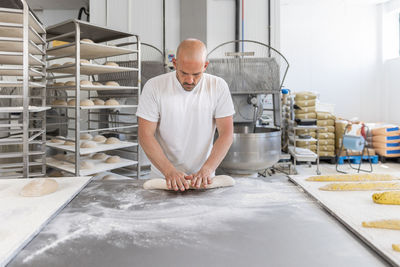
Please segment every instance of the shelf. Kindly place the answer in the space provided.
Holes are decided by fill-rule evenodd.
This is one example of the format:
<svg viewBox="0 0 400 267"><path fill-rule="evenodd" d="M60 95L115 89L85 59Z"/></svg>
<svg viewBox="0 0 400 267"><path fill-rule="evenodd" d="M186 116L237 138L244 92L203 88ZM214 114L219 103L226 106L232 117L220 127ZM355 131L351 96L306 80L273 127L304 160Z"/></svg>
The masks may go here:
<svg viewBox="0 0 400 267"><path fill-rule="evenodd" d="M296 142L315 142L318 140L314 138L302 139L298 137L294 138L293 136L289 136L290 141L294 142L296 139Z"/></svg>
<svg viewBox="0 0 400 267"><path fill-rule="evenodd" d="M23 107L0 107L0 113L22 113L23 111ZM48 110L51 108L49 107L45 107L29 106L29 112L39 112L43 111Z"/></svg>
<svg viewBox="0 0 400 267"><path fill-rule="evenodd" d="M23 52L23 39L19 38L14 38L0 37L0 51L11 52ZM44 53L34 42L30 41L29 42L29 53L30 53L34 55L43 55Z"/></svg>
<svg viewBox="0 0 400 267"><path fill-rule="evenodd" d="M8 153L0 153L0 158L10 158L23 157L23 153L21 152L10 152ZM28 152L29 157L30 156L41 155L45 154L45 152L39 151L30 151L32 152Z"/></svg>
<svg viewBox="0 0 400 267"><path fill-rule="evenodd" d="M19 65L23 65L23 53L17 52L0 52L0 64ZM44 66L45 64L44 62L32 55L29 55L29 65L36 66Z"/></svg>
<svg viewBox="0 0 400 267"><path fill-rule="evenodd" d="M23 71L22 67L6 67L0 66L0 76L23 76ZM30 68L29 72L29 76L37 77L40 76L44 76L44 73L41 72L37 70Z"/></svg>
<svg viewBox="0 0 400 267"><path fill-rule="evenodd" d="M104 44L89 43L81 41L80 44L80 59L86 59L90 60L91 59L103 58L122 55L127 54L134 53L136 50L118 47L103 45ZM67 44L47 49L47 55L52 56L56 56L75 57L75 43Z"/></svg>
<svg viewBox="0 0 400 267"><path fill-rule="evenodd" d="M3 87L17 87L19 88L23 87L23 82L21 81L14 82L8 81L0 81L0 88ZM45 88L45 85L39 83L33 82L29 82L28 84L30 88L39 88L37 87Z"/></svg>
<svg viewBox="0 0 400 267"><path fill-rule="evenodd" d="M111 109L128 108L134 108L138 106L136 105L117 105L113 106L107 105L95 105L93 106L80 106L80 109L84 110L95 109ZM49 107L56 108L75 108L75 106L64 106L52 105Z"/></svg>
<svg viewBox="0 0 400 267"><path fill-rule="evenodd" d="M130 147L135 146L139 145L138 144L134 142L130 142L122 141L120 143L116 144L107 144L97 143L97 147L93 148L80 148L80 155L84 155L94 153L105 151L118 149ZM49 147L57 149L71 152L75 152L75 146L70 146L54 143L48 142L45 144Z"/></svg>
<svg viewBox="0 0 400 267"><path fill-rule="evenodd" d="M52 38L65 33L74 32L76 29L76 24L78 24L81 32L81 39L90 39L97 43L100 42L104 42L134 36L133 34L128 33L96 25L92 23L87 22L75 19L71 19L52 26L46 28L47 38ZM60 38L61 41L71 42L75 41L75 36L67 36L69 37Z"/></svg>
<svg viewBox="0 0 400 267"><path fill-rule="evenodd" d="M139 69L135 68L119 67L94 64L81 63L80 66L80 73L84 75L93 75L111 73L115 73L131 71L136 71ZM52 68L48 68L46 72L59 73L75 74L75 64L71 64L71 65Z"/></svg>
<svg viewBox="0 0 400 267"><path fill-rule="evenodd" d="M308 149L300 148L296 147L296 149L294 149L294 147L289 147L289 154L291 154L297 162L298 161L309 162L313 162L317 160L318 157L315 153ZM307 152L307 153L304 152L308 151ZM296 153L295 151L296 150Z"/></svg>
<svg viewBox="0 0 400 267"><path fill-rule="evenodd" d="M22 24L23 22L23 11L20 9L18 9L0 8L0 22L7 23L15 23ZM38 21L30 11L29 14L29 24L36 32L41 33L45 33L45 29L44 28Z"/></svg>
<svg viewBox="0 0 400 267"><path fill-rule="evenodd" d="M93 86L95 85L89 86L85 85L81 85L80 88L81 92L82 90L87 91L91 91L93 90L98 91L103 90L101 91L108 90L137 90L138 88L139 87L125 86ZM52 86L50 85L52 84L48 85L47 89L66 90L76 90L76 86Z"/></svg>
<svg viewBox="0 0 400 267"><path fill-rule="evenodd" d="M22 24L8 23L0 23L0 36L3 37L19 38L23 38L23 28ZM36 44L45 44L45 42L40 36L34 29L30 27L29 30L29 40L30 40Z"/></svg>

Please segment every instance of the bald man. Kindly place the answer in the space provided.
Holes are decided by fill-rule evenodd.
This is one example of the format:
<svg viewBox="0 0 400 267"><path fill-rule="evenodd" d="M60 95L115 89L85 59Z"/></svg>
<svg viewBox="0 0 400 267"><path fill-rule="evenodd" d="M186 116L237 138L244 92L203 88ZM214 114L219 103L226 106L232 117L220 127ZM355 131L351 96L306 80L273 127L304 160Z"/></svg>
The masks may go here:
<svg viewBox="0 0 400 267"><path fill-rule="evenodd" d="M201 41L194 39L187 39L180 44L177 50L176 57L173 61L175 71L152 78L145 85L142 92L137 113L139 125L139 139L142 147L152 164L152 178L161 177L166 178L167 188L184 191L191 185L198 188L205 187L212 182L211 178L215 175L215 171L225 156L233 140L233 119L234 109L229 89L225 81L218 77L205 73L208 63L206 59L207 55L206 47ZM218 139L212 144L216 128L218 129Z"/></svg>

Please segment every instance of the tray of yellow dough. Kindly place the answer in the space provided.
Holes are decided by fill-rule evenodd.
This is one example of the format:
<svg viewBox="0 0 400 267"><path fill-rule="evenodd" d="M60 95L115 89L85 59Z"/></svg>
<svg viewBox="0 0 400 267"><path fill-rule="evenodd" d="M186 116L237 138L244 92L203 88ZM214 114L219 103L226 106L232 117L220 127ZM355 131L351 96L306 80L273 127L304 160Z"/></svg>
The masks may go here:
<svg viewBox="0 0 400 267"><path fill-rule="evenodd" d="M21 195L21 191L29 183L33 181L40 181L36 188L36 192L46 191L46 188L40 187L42 184L40 179L0 179L0 219L0 252L0 266L5 266L34 236L40 232L42 228L64 208L90 181L92 177L69 177L67 178L54 178L57 184L55 192L46 195L33 197L25 197Z"/></svg>
<svg viewBox="0 0 400 267"><path fill-rule="evenodd" d="M396 177L392 175L388 174L383 174L361 173L359 174L339 174L327 175L313 176L309 177L306 179L307 181L326 182L341 182L362 181L387 181L400 180L400 177Z"/></svg>
<svg viewBox="0 0 400 267"><path fill-rule="evenodd" d="M387 191L389 192L377 193L373 194L372 197L372 198L374 202L379 204L396 205L400 205L400 191Z"/></svg>
<svg viewBox="0 0 400 267"><path fill-rule="evenodd" d="M80 63L80 70L82 75L93 75L110 73L114 73L132 71L136 71L137 69L136 68L132 68L115 66L104 65L85 63ZM48 68L46 72L60 73L75 74L75 65L73 64L68 64L70 65L65 65L57 67Z"/></svg>
<svg viewBox="0 0 400 267"><path fill-rule="evenodd" d="M348 182L350 183L330 183L319 188L319 190L330 191L364 191L385 190L400 190L400 183L386 182L370 182L356 183L352 183Z"/></svg>
<svg viewBox="0 0 400 267"><path fill-rule="evenodd" d="M80 154L83 155L94 153L111 150L130 147L139 145L135 142L133 142L121 141L115 144L96 143L96 146L92 148L80 148ZM46 145L50 147L62 150L71 152L75 152L75 146L73 145L65 145L62 143L58 143L46 142ZM81 142L83 142L82 139Z"/></svg>
<svg viewBox="0 0 400 267"><path fill-rule="evenodd" d="M308 194L313 198L334 217L380 255L393 265L397 266L400 265L400 252L394 250L392 245L400 243L400 230L396 230L366 227L361 226L363 222L367 222L387 220L395 220L400 219L399 207L396 205L380 205L373 202L372 195L380 192L372 190L362 191L327 191L321 190L318 188L334 183L331 180L322 182L308 181L309 175L296 175L294 176L289 176L290 181L298 185ZM392 177L400 177L400 173L393 173ZM392 184L396 181L390 181L385 182L383 181L378 183L387 183ZM342 184L343 178L339 178L337 184ZM359 178L357 180L352 184L360 184ZM378 174L382 177L390 177L383 174ZM374 181L365 181L364 183L371 183Z"/></svg>
<svg viewBox="0 0 400 267"><path fill-rule="evenodd" d="M85 162L93 168L83 169L81 167L79 175L85 176L90 175L96 174L102 172L119 168L130 166L137 164L137 161L130 160L122 158L119 159L119 162L113 163L106 163L105 160L95 160L88 157L81 157L81 162ZM46 160L46 164L51 167L55 168L71 173L75 173L75 164L65 161L58 160L51 157L47 157Z"/></svg>

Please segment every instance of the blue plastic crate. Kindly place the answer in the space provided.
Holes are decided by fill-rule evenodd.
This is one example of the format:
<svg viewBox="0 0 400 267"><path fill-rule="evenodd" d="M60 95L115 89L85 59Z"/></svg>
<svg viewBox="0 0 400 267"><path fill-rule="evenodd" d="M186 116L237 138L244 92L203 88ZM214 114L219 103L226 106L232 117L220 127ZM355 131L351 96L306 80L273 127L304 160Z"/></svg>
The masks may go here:
<svg viewBox="0 0 400 267"><path fill-rule="evenodd" d="M338 164L344 164L345 159L346 160L348 160L353 164L360 164L361 160L363 160L368 161L369 157L371 159L371 163L373 164L377 164L379 162L379 158L377 155L369 156L366 155L362 156L362 159L361 156L342 156L338 158Z"/></svg>

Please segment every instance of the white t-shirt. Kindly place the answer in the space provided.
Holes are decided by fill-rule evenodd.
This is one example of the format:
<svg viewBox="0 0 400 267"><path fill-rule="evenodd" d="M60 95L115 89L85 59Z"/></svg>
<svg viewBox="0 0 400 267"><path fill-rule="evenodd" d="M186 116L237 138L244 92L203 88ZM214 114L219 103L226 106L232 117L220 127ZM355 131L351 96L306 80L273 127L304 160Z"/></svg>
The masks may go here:
<svg viewBox="0 0 400 267"><path fill-rule="evenodd" d="M155 136L169 161L179 170L189 175L200 170L210 154L212 149L214 135L216 127L215 118L220 118L230 116L235 113L229 89L227 83L221 78L208 74L204 73L200 81L192 91L186 91L179 82L175 71L158 76L151 79L145 84L139 102L138 109L136 115L146 120L153 122L158 122ZM161 173L156 167L152 165L152 172L163 177Z"/></svg>

